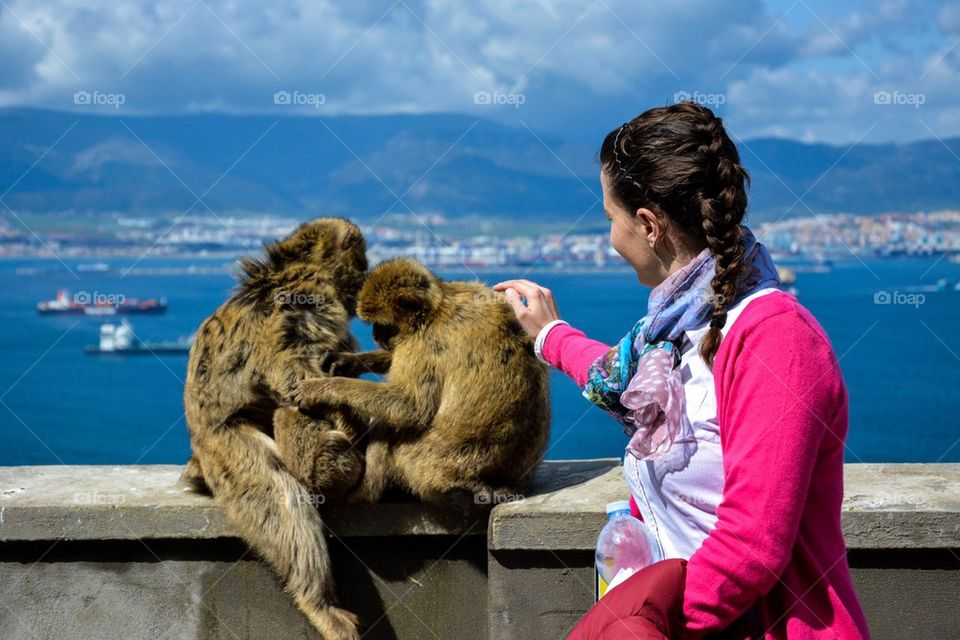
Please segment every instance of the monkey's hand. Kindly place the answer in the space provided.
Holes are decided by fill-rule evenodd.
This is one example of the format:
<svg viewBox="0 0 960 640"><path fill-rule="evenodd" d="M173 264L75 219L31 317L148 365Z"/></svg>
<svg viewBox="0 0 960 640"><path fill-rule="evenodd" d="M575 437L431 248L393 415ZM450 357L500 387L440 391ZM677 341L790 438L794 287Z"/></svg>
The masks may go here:
<svg viewBox="0 0 960 640"><path fill-rule="evenodd" d="M301 408L310 408L320 405L337 405L343 394L342 383L345 378L328 377L324 378L310 378L302 380L295 384L292 391L292 399L295 405Z"/></svg>
<svg viewBox="0 0 960 640"><path fill-rule="evenodd" d="M383 350L365 352L335 351L326 352L319 362L320 370L328 375L354 378L367 373L382 375L389 371L392 361L392 356L391 352Z"/></svg>
<svg viewBox="0 0 960 640"><path fill-rule="evenodd" d="M358 360L353 352L346 352L328 351L320 358L319 365L321 371L331 376L340 376L355 377L362 373L366 373L365 369L358 371Z"/></svg>

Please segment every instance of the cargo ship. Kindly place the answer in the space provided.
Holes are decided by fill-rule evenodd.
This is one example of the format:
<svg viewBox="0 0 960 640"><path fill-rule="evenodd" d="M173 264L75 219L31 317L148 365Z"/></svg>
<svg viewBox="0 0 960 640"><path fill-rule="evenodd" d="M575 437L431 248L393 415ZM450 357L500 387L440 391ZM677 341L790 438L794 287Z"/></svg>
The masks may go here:
<svg viewBox="0 0 960 640"><path fill-rule="evenodd" d="M141 341L135 336L132 325L124 319L120 324L105 323L101 326L98 346L85 346L85 352L92 355L105 354L135 355L144 354L185 354L189 352L194 337L184 338L174 341Z"/></svg>
<svg viewBox="0 0 960 640"><path fill-rule="evenodd" d="M144 299L128 298L121 296L83 293L79 293L72 296L65 290L58 290L56 299L37 303L37 312L41 314L104 316L154 314L164 314L167 307L166 299Z"/></svg>

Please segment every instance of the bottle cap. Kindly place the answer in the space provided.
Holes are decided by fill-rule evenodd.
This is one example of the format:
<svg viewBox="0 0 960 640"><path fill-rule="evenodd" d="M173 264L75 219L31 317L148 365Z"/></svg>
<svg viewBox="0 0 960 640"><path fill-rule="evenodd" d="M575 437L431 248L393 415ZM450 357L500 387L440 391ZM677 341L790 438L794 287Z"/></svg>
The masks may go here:
<svg viewBox="0 0 960 640"><path fill-rule="evenodd" d="M629 513L630 511L630 502L626 500L617 501L611 502L606 505L606 511L609 516L615 513L625 511Z"/></svg>

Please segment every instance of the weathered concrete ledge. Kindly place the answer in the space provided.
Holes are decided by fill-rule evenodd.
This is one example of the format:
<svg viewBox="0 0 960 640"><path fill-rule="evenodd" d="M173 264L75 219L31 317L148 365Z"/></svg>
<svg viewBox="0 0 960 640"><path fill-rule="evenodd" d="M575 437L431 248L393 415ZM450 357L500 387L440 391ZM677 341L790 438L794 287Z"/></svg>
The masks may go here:
<svg viewBox="0 0 960 640"><path fill-rule="evenodd" d="M0 467L0 584L7 586L0 611L0 637L117 637L212 638L316 637L271 573L240 543L214 502L179 485L180 466ZM324 519L332 534L330 548L340 601L364 620L365 640L437 637L464 640L562 638L593 601L593 548L607 501L625 498L627 492L618 459L547 462L538 469L533 485L521 499L486 509L453 509L406 502L324 508ZM846 464L842 520L852 574L875 638L960 638L960 464Z"/></svg>
<svg viewBox="0 0 960 640"><path fill-rule="evenodd" d="M209 497L197 494L178 482L183 467L176 465L146 465L142 466L56 466L0 468L0 541L180 539L201 540L232 538L236 535L221 511ZM486 528L478 525L477 515L423 504L386 503L375 505L344 505L326 510L326 522L338 536L449 535L483 534Z"/></svg>
<svg viewBox="0 0 960 640"><path fill-rule="evenodd" d="M960 464L847 464L845 468L845 495L842 511L842 525L847 546L851 549L937 549L960 548ZM588 461L554 462L550 473L562 476L576 472L582 477L589 467L596 476L584 482L572 483L557 490L538 492L522 501L500 505L491 514L488 545L491 550L524 549L543 549L592 550L596 544L596 533L605 521L605 502L628 497L618 459Z"/></svg>
<svg viewBox="0 0 960 640"><path fill-rule="evenodd" d="M192 492L177 482L182 468L176 465L146 465L142 466L53 466L0 468L0 541L69 540L202 539L231 538L236 534L210 499ZM848 548L960 548L960 464L850 464L845 466L845 495L842 518ZM605 503L627 496L618 458L547 462L541 466L531 489L520 499L495 506L489 517L489 549L592 549L605 517ZM371 505L345 505L325 510L329 526L339 537L412 535L479 535L486 532L478 524L478 511L463 511L403 502Z"/></svg>
<svg viewBox="0 0 960 640"><path fill-rule="evenodd" d="M42 466L0 467L0 541L180 539L200 540L236 537L235 533L211 498L192 492L178 481L183 467L176 465L142 465L138 466ZM420 503L395 502L373 505L342 505L324 509L325 522L337 537L484 535L489 508L480 503L475 510L444 508ZM554 495L594 480L598 474L611 470L618 463L614 458L566 463L544 463L538 471L529 495Z"/></svg>

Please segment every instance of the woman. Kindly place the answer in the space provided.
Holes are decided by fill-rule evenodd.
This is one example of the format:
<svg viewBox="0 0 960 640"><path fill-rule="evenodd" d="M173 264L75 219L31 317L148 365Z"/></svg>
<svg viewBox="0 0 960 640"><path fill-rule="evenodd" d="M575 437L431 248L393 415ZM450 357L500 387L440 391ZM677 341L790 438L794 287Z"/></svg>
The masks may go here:
<svg viewBox="0 0 960 640"><path fill-rule="evenodd" d="M652 288L646 314L615 348L592 340L561 320L551 291L525 279L498 283L543 360L572 377L587 397L621 422L630 438L623 466L636 514L648 524L661 554L681 573L682 601L674 636L699 639L726 629L724 638L847 639L870 637L851 579L840 525L844 443L848 426L848 397L837 359L824 330L793 296L781 291L771 257L742 223L747 205L747 174L720 120L706 107L687 102L645 112L607 135L600 150L601 180L612 245L635 270L641 284ZM573 633L578 638L622 637L618 629L635 611L625 590L618 599L596 605ZM641 573L612 591L644 588Z"/></svg>

